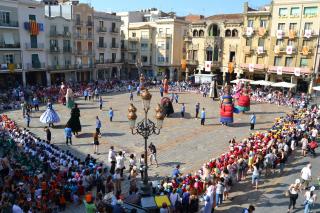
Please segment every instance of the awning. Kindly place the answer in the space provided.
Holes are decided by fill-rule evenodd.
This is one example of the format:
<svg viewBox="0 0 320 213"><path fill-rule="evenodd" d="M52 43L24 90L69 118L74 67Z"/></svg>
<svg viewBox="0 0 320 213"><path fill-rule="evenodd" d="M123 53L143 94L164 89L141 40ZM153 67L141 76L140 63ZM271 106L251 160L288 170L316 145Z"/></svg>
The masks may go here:
<svg viewBox="0 0 320 213"><path fill-rule="evenodd" d="M6 44L14 44L15 43L13 38L13 34L9 32L4 32L3 35L5 43Z"/></svg>

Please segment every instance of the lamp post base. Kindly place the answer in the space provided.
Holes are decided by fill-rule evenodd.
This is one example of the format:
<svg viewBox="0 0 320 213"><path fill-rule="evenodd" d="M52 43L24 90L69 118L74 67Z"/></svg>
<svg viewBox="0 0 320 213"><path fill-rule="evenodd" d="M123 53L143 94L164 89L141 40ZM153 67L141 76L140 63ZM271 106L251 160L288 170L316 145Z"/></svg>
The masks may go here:
<svg viewBox="0 0 320 213"><path fill-rule="evenodd" d="M146 183L148 184L142 183L141 189L140 187L141 191L141 196L143 197L147 197L152 195L152 188L150 184L150 182Z"/></svg>

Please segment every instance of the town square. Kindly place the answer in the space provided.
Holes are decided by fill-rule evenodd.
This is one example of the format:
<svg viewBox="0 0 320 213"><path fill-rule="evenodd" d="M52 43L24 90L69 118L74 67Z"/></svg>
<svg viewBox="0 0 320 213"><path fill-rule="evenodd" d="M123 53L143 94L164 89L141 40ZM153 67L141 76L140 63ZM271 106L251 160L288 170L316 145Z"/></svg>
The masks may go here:
<svg viewBox="0 0 320 213"><path fill-rule="evenodd" d="M320 79L320 0L303 0L299 2L283 0L248 2L237 0L231 8L231 0L219 10L216 2L205 1L209 6L205 9L193 2L195 8L185 9L177 2L150 2L142 0L135 3L125 0L109 4L93 0L0 0L0 87L0 213L51 213L158 212L162 213L223 212L229 213L276 212L299 212L310 213L319 211L320 167L318 157L320 107L319 103Z"/></svg>

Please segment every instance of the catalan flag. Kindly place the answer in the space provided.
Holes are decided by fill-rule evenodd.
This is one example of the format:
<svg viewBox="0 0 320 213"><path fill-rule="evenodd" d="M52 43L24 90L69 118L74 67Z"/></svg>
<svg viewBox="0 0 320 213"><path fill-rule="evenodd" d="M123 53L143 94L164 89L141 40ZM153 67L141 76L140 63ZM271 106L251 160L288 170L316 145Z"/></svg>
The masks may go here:
<svg viewBox="0 0 320 213"><path fill-rule="evenodd" d="M30 21L29 24L30 28L29 28L31 36L32 35L38 35L40 30L39 29L39 25L38 23L34 21Z"/></svg>

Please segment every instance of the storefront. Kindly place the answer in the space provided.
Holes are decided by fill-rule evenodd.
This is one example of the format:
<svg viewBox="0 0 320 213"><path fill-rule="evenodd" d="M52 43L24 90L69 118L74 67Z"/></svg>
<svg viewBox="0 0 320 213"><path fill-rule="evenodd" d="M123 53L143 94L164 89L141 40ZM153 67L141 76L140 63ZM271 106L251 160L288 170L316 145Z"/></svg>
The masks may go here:
<svg viewBox="0 0 320 213"><path fill-rule="evenodd" d="M25 72L26 77L26 81L27 85L39 85L46 86L47 84L46 72L44 71L27 71L29 72Z"/></svg>
<svg viewBox="0 0 320 213"><path fill-rule="evenodd" d="M12 72L4 71L0 71L0 89L4 89L10 87L16 87L23 84L22 72L21 71L17 72L17 71L10 73Z"/></svg>

